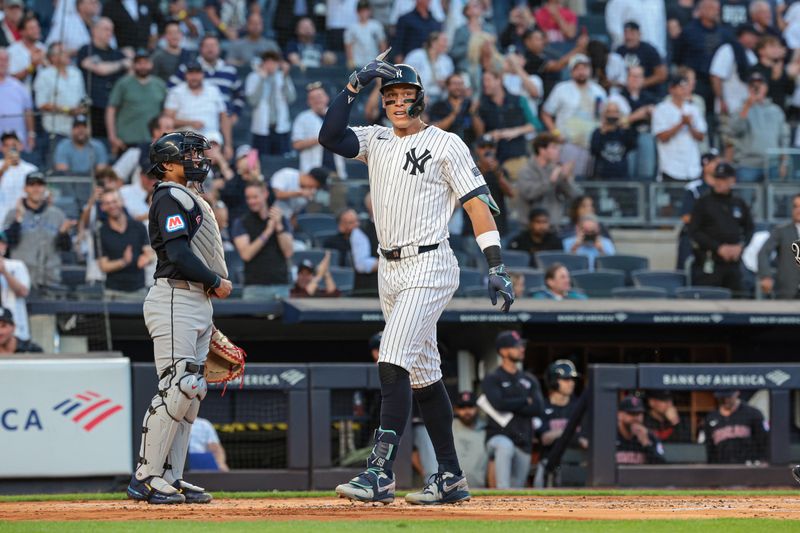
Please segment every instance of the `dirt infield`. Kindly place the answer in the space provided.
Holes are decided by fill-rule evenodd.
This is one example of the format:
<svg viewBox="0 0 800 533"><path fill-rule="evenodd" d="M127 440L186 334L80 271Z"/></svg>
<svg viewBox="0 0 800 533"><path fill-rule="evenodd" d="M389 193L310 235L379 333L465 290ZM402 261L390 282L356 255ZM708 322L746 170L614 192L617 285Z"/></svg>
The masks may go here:
<svg viewBox="0 0 800 533"><path fill-rule="evenodd" d="M22 502L0 502L0 521L40 520L51 521L96 520L127 521L162 519L203 521L264 520L331 520L460 519L580 520L739 518L764 518L800 520L800 499L787 496L583 496L556 497L550 496L488 496L475 498L467 503L451 507L410 507L400 500L389 506L366 506L332 498L250 499L232 499L215 501L208 505L195 505L190 513L168 506L152 506L126 501Z"/></svg>

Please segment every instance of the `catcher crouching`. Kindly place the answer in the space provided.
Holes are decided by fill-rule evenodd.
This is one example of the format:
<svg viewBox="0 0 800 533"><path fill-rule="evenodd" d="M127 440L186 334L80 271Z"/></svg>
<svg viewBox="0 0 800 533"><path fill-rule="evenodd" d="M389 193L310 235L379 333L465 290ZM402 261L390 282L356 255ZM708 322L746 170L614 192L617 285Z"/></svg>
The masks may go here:
<svg viewBox="0 0 800 533"><path fill-rule="evenodd" d="M211 163L204 155L209 146L205 138L193 132L167 133L150 146L150 174L160 180L154 190L149 216L149 237L158 259L154 284L144 301L144 319L154 346L154 357L159 380L158 389L144 417L138 464L127 490L129 498L154 504L209 503L213 497L203 489L182 480L192 424L198 415L200 403L206 395L208 382L224 381L241 376L245 355L213 327L211 297L227 298L231 291L219 229L211 209L192 184L204 181ZM203 370L208 356L210 369ZM211 344L216 355L209 354Z"/></svg>

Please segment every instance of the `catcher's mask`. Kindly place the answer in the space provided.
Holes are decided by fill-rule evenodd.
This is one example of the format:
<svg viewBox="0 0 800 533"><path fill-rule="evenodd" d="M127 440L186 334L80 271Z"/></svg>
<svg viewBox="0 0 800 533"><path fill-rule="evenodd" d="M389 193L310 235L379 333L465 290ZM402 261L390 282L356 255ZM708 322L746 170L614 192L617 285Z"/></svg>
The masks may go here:
<svg viewBox="0 0 800 533"><path fill-rule="evenodd" d="M210 169L210 159L205 157L204 152L210 148L210 144L204 136L191 132L179 132L165 133L151 145L149 153L151 166L147 173L161 180L166 170L162 163L171 162L182 163L185 178L189 181L203 182Z"/></svg>
<svg viewBox="0 0 800 533"><path fill-rule="evenodd" d="M419 116L425 110L425 93L420 76L416 70L412 66L405 64L398 64L394 66L400 71L400 76L396 78L388 80L384 80L380 90L382 95L389 87L400 85L409 85L417 88L417 94L415 99L405 99L404 103L411 104L406 111L409 117L414 118ZM396 100L384 100L384 106L396 104Z"/></svg>

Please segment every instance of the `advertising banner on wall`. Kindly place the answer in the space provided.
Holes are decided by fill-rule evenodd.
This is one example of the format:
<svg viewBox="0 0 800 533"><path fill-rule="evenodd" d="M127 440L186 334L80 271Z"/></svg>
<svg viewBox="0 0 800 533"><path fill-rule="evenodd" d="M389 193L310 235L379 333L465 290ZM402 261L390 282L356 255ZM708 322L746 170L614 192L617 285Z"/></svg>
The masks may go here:
<svg viewBox="0 0 800 533"><path fill-rule="evenodd" d="M113 475L129 473L131 468L131 393L129 360L125 358L102 359L66 359L26 360L22 359L0 360L0 478L17 478Z"/></svg>

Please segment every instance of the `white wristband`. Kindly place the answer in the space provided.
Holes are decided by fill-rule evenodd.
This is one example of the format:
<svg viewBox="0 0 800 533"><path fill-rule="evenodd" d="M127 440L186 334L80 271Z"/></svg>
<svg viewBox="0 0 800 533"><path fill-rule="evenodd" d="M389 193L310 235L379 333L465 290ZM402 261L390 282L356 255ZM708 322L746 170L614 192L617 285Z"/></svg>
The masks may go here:
<svg viewBox="0 0 800 533"><path fill-rule="evenodd" d="M489 231L481 234L476 237L476 241L482 251L491 246L501 246L501 241L499 231L495 230L493 231Z"/></svg>

